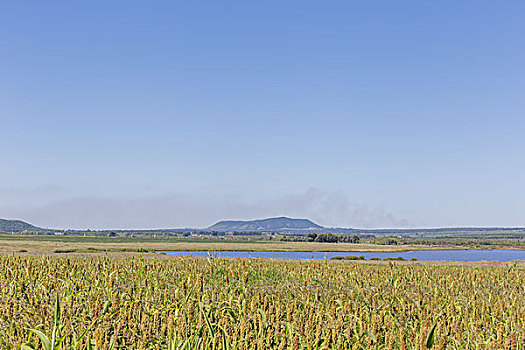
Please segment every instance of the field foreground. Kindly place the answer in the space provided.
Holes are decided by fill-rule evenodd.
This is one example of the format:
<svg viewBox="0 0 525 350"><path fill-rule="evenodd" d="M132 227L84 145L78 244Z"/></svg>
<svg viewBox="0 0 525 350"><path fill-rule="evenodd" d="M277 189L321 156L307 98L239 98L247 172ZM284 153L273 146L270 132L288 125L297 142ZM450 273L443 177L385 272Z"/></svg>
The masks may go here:
<svg viewBox="0 0 525 350"><path fill-rule="evenodd" d="M52 333L56 334L57 349L377 349L525 349L525 268L521 265L478 266L411 264L362 264L312 261L307 262L224 259L173 258L169 259L144 258L0 256L0 349L32 349L46 348L46 335L52 343Z"/></svg>

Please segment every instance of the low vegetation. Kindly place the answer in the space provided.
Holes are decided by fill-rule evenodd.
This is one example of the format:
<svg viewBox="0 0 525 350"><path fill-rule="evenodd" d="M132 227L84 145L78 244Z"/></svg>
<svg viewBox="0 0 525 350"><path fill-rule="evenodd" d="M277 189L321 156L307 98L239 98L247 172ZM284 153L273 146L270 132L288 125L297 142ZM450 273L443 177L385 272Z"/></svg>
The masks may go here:
<svg viewBox="0 0 525 350"><path fill-rule="evenodd" d="M355 256L357 255L353 255L349 256L335 256L329 259L332 260L366 260L365 256L363 255ZM402 257L387 257L383 259L376 257L371 257L370 260L373 260L377 261L381 260L388 261L408 261L408 260ZM409 262L410 261L418 261L418 259L416 258L410 258Z"/></svg>
<svg viewBox="0 0 525 350"><path fill-rule="evenodd" d="M452 248L455 246L431 246L399 244L395 245L373 244L364 242L356 243L343 242L295 241L258 239L183 238L143 237L74 236L64 235L0 235L0 254L6 254L22 252L29 254L56 254L73 253L77 254L124 253L155 251L190 251L197 250L206 251L210 250L215 251L225 250L238 251L301 251L322 252L331 251L338 252L359 251L363 252L372 251L401 251L429 249Z"/></svg>
<svg viewBox="0 0 525 350"><path fill-rule="evenodd" d="M359 243L362 239L357 235L348 235L328 233L310 233L306 235L290 236L280 238L280 240L285 241L310 242L327 243Z"/></svg>
<svg viewBox="0 0 525 350"><path fill-rule="evenodd" d="M525 268L515 263L502 266L420 265L416 262L350 263L323 261L295 262L248 259L194 258L146 258L0 256L0 349L7 349L322 349L525 349Z"/></svg>

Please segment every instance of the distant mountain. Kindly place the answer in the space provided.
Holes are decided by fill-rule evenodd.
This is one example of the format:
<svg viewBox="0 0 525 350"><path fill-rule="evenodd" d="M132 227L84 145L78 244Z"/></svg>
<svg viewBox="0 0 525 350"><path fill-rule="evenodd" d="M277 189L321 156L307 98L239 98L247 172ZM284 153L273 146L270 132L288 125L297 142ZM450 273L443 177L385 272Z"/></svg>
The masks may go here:
<svg viewBox="0 0 525 350"><path fill-rule="evenodd" d="M12 232L35 231L42 231L43 229L22 221L18 220L12 220L0 219L0 231L5 232Z"/></svg>
<svg viewBox="0 0 525 350"><path fill-rule="evenodd" d="M318 230L322 230L325 228L319 225L318 225L307 219L295 219L284 217L278 217L274 218L246 221L221 221L209 227L208 230L221 231L272 231L276 232L287 231L299 231Z"/></svg>

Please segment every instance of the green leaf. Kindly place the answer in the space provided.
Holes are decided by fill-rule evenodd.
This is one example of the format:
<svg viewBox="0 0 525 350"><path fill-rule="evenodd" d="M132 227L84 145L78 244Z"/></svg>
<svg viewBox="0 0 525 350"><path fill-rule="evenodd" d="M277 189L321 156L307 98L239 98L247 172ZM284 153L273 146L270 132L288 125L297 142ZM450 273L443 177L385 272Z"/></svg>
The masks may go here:
<svg viewBox="0 0 525 350"><path fill-rule="evenodd" d="M426 343L426 348L429 349L433 347L435 340L435 330L437 326L437 322L436 322L431 329L427 336Z"/></svg>
<svg viewBox="0 0 525 350"><path fill-rule="evenodd" d="M214 331L210 321L204 310L202 303L199 303L199 307L201 308L201 311L208 329L209 329L212 339L215 335L215 331Z"/></svg>
<svg viewBox="0 0 525 350"><path fill-rule="evenodd" d="M55 314L54 323L55 327L58 327L60 320L61 315L60 304L58 294L56 295L55 308Z"/></svg>
<svg viewBox="0 0 525 350"><path fill-rule="evenodd" d="M51 343L48 337L42 332L38 330L32 329L28 329L32 332L38 336L42 344L43 349L46 350L52 350L52 349Z"/></svg>
<svg viewBox="0 0 525 350"><path fill-rule="evenodd" d="M222 336L222 344L223 350L229 350L229 346L228 346L226 333L223 327L219 326L218 326L221 332Z"/></svg>
<svg viewBox="0 0 525 350"><path fill-rule="evenodd" d="M58 336L59 338L59 333L60 313L60 306L58 294L56 295L55 308L54 321L54 325L52 333L52 338L50 346L51 349L55 349L57 341Z"/></svg>

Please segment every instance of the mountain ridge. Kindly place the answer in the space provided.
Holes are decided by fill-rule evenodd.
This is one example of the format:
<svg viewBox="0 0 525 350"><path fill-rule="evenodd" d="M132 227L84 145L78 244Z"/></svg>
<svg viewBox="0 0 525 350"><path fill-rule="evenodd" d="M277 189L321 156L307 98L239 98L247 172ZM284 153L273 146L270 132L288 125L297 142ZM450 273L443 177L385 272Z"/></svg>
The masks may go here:
<svg viewBox="0 0 525 350"><path fill-rule="evenodd" d="M35 231L42 231L43 229L35 226L26 222L19 220L0 219L0 231L7 232L12 232Z"/></svg>
<svg viewBox="0 0 525 350"><path fill-rule="evenodd" d="M317 224L308 219L300 219L290 218L282 216L283 217L276 217L263 219L249 220L223 220L216 223L207 228L207 230L224 231L293 231L316 230L325 229L324 227Z"/></svg>

